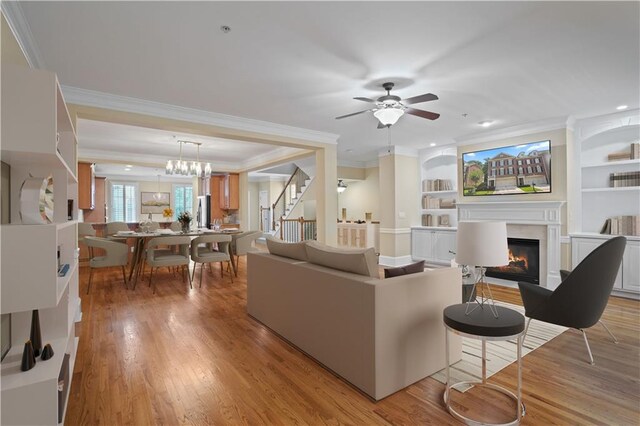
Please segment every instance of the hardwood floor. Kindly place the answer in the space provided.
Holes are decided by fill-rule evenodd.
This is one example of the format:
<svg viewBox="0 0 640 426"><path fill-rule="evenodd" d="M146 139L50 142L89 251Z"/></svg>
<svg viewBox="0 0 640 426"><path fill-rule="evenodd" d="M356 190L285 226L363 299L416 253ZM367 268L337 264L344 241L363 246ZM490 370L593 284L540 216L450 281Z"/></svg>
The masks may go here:
<svg viewBox="0 0 640 426"><path fill-rule="evenodd" d="M198 269L193 291L180 277L164 270L153 275L158 284L155 296L145 282L139 283L136 291L125 290L118 268L95 273L90 295L85 295L89 268L82 268L80 280L83 314L79 330L81 337L65 423L69 425L86 424L364 424L458 424L443 408L442 395L445 386L429 377L377 403L371 400L278 337L246 314L246 259L242 257L239 276L231 284L227 273L221 280L219 266L204 272L202 289L197 287ZM523 396L527 411L522 424L599 424L628 425L640 423L640 303L612 297L603 318L621 343L614 345L600 326L587 331L597 365L590 366L580 332L569 330L525 357L523 361ZM475 389L455 396L459 410L493 421L508 421L515 408L497 394ZM491 378L498 383L514 389L516 381L516 367L514 363ZM520 303L517 290L493 287L495 298L512 303Z"/></svg>

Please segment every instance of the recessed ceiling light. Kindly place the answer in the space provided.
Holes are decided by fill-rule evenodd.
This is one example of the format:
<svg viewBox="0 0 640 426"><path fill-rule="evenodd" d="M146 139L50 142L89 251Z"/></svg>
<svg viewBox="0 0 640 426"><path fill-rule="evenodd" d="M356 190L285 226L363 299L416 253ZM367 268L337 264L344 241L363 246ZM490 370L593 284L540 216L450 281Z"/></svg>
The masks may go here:
<svg viewBox="0 0 640 426"><path fill-rule="evenodd" d="M134 166L132 165L128 164L124 166L127 168L131 168Z"/></svg>
<svg viewBox="0 0 640 426"><path fill-rule="evenodd" d="M492 125L493 123L494 122L490 120L487 120L477 123L483 127L488 127Z"/></svg>
<svg viewBox="0 0 640 426"><path fill-rule="evenodd" d="M436 146L436 143L430 143L431 148L432 147Z"/></svg>
<svg viewBox="0 0 640 426"><path fill-rule="evenodd" d="M628 108L628 106L626 105L619 105L621 106L617 106L616 109L619 110L624 110Z"/></svg>
<svg viewBox="0 0 640 426"><path fill-rule="evenodd" d="M346 149L345 152L349 153L353 152L353 149Z"/></svg>
<svg viewBox="0 0 640 426"><path fill-rule="evenodd" d="M220 28L223 33L225 33L225 34L230 32L231 31L231 27L230 27L226 25L222 25Z"/></svg>

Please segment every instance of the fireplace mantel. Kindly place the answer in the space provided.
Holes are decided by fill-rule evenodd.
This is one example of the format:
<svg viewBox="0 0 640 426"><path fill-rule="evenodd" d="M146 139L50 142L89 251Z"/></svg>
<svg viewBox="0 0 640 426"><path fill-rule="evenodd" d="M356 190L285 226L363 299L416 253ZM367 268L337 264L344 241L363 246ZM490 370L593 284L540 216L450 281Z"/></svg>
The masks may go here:
<svg viewBox="0 0 640 426"><path fill-rule="evenodd" d="M457 203L459 221L472 220L491 220L504 221L508 224L521 225L544 226L546 230L546 277L545 284L547 288L554 289L561 281L559 272L561 260L561 248L560 244L561 236L561 209L566 201L498 201L496 202L477 202Z"/></svg>

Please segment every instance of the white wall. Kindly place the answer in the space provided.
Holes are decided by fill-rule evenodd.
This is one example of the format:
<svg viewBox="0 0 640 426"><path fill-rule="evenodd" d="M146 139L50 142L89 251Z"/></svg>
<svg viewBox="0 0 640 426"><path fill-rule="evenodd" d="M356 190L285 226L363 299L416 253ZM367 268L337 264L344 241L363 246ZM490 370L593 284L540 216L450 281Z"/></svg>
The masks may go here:
<svg viewBox="0 0 640 426"><path fill-rule="evenodd" d="M365 169L365 179L360 181L347 181L348 188L338 196L338 212L336 212L336 217L341 219L341 208L347 208L347 220L364 220L366 212L372 212L372 220L376 221L380 221L379 172L379 167Z"/></svg>

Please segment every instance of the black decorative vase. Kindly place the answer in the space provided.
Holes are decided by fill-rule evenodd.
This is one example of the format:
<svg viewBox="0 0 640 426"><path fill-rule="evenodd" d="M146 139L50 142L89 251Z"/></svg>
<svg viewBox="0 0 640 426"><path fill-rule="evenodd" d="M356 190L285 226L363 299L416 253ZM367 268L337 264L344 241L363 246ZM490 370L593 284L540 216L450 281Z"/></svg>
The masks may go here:
<svg viewBox="0 0 640 426"><path fill-rule="evenodd" d="M37 309L32 311L32 317L30 337L33 346L33 350L35 357L39 356L42 350L42 341L40 324L39 317L39 312Z"/></svg>
<svg viewBox="0 0 640 426"><path fill-rule="evenodd" d="M35 366L36 362L32 342L29 340L25 343L22 357L21 368L22 371L27 371L31 369Z"/></svg>
<svg viewBox="0 0 640 426"><path fill-rule="evenodd" d="M47 360L53 357L54 353L54 352L50 344L49 343L45 345L42 351L41 358L41 360Z"/></svg>

